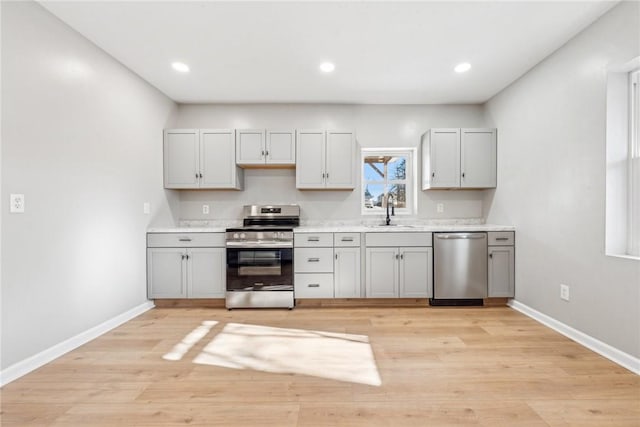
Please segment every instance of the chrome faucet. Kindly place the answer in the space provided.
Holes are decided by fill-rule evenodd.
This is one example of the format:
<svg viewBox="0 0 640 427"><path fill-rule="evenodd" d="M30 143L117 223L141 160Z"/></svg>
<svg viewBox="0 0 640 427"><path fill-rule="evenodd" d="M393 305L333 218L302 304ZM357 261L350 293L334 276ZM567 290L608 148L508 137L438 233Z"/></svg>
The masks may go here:
<svg viewBox="0 0 640 427"><path fill-rule="evenodd" d="M390 193L387 194L386 203L386 225L390 225L391 220L390 215L389 208L391 204L391 216L395 216L395 212L393 199L393 195Z"/></svg>

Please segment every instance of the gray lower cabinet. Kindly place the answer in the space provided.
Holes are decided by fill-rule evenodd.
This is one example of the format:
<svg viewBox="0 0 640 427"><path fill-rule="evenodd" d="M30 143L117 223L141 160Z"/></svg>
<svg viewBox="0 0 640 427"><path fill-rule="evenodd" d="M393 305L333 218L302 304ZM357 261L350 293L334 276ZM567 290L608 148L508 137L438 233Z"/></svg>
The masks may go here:
<svg viewBox="0 0 640 427"><path fill-rule="evenodd" d="M432 232L372 232L365 234L365 279L366 297L371 298L428 298L432 296L433 284L433 263Z"/></svg>
<svg viewBox="0 0 640 427"><path fill-rule="evenodd" d="M372 247L366 249L366 282L367 298L427 298L432 296L432 247Z"/></svg>
<svg viewBox="0 0 640 427"><path fill-rule="evenodd" d="M334 250L335 254L334 269L334 293L336 298L357 298L361 297L361 283L360 264L361 252L360 247L336 247Z"/></svg>
<svg viewBox="0 0 640 427"><path fill-rule="evenodd" d="M224 233L148 233L147 238L147 276L148 298L152 299L173 298L220 298L224 297L226 285L226 252L223 246L224 238ZM207 245L216 245L216 247L207 247Z"/></svg>
<svg viewBox="0 0 640 427"><path fill-rule="evenodd" d="M488 297L507 297L511 298L515 297L515 251L514 232L488 232Z"/></svg>
<svg viewBox="0 0 640 427"><path fill-rule="evenodd" d="M295 233L294 238L294 295L296 299L315 298L334 298L334 264L333 233Z"/></svg>

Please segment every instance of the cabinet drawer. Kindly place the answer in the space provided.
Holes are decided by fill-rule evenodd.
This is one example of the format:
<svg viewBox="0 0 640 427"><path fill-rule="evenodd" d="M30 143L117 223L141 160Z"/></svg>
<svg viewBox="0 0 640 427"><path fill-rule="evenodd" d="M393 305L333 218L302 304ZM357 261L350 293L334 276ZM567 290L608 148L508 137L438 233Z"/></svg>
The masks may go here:
<svg viewBox="0 0 640 427"><path fill-rule="evenodd" d="M294 252L294 268L296 273L333 273L333 248L296 248Z"/></svg>
<svg viewBox="0 0 640 427"><path fill-rule="evenodd" d="M333 274L329 273L324 273L314 274L304 273L302 274L295 274L294 295L295 298L334 298L334 291Z"/></svg>
<svg viewBox="0 0 640 427"><path fill-rule="evenodd" d="M515 244L515 239L514 232L510 231L504 232L488 232L488 246L511 246Z"/></svg>
<svg viewBox="0 0 640 427"><path fill-rule="evenodd" d="M367 247L391 247L395 246L399 247L416 246L432 246L432 232L372 232L365 234L365 243Z"/></svg>
<svg viewBox="0 0 640 427"><path fill-rule="evenodd" d="M294 247L333 247L333 233L294 233Z"/></svg>
<svg viewBox="0 0 640 427"><path fill-rule="evenodd" d="M334 247L360 247L360 233L334 233Z"/></svg>
<svg viewBox="0 0 640 427"><path fill-rule="evenodd" d="M225 247L225 233L147 233L147 247Z"/></svg>

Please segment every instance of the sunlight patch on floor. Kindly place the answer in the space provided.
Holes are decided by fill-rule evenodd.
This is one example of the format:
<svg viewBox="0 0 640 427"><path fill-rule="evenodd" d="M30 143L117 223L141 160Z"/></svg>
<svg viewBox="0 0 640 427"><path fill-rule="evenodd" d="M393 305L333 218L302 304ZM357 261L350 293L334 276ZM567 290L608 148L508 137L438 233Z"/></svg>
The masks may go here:
<svg viewBox="0 0 640 427"><path fill-rule="evenodd" d="M254 325L231 323L224 327L194 360L194 363L239 369L249 369L277 373L294 373L377 386L382 385L370 344L367 336L296 329L288 329Z"/></svg>
<svg viewBox="0 0 640 427"><path fill-rule="evenodd" d="M200 325L184 337L182 341L174 346L170 352L166 353L162 358L166 360L177 361L182 359L185 354L211 330L218 322L216 321L203 321Z"/></svg>

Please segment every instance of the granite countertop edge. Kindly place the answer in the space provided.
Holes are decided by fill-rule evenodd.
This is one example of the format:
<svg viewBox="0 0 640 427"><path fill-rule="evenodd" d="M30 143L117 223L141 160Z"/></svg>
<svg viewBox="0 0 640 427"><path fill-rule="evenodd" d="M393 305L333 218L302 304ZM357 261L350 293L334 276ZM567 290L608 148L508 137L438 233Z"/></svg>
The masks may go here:
<svg viewBox="0 0 640 427"><path fill-rule="evenodd" d="M401 225L393 226L340 225L339 226L327 225L301 226L294 228L294 233L349 232L355 233L374 232L451 232L492 231L515 231L515 226L488 224L469 224L461 225L451 224L449 225L417 225L405 226ZM151 227L147 229L147 233L212 233L225 232L227 227L214 226L206 227Z"/></svg>

